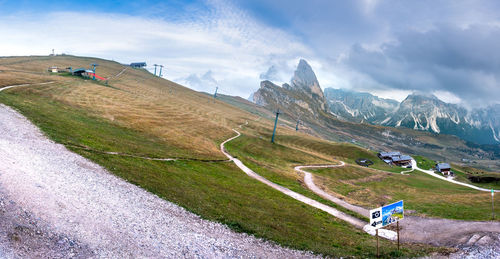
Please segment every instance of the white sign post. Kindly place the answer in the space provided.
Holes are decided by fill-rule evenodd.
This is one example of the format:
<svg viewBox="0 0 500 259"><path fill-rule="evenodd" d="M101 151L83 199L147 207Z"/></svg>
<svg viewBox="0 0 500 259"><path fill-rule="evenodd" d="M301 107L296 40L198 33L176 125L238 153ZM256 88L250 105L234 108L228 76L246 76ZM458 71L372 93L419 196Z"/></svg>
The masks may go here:
<svg viewBox="0 0 500 259"><path fill-rule="evenodd" d="M370 225L376 229L395 223L404 218L404 204L402 200L395 203L390 204L385 206L370 210Z"/></svg>
<svg viewBox="0 0 500 259"><path fill-rule="evenodd" d="M403 200L385 206L370 210L369 216L370 218L370 225L376 229L377 247L377 257L378 255L378 229L384 227L393 223L397 223L397 229L398 251L399 249L399 220L404 219L404 204Z"/></svg>
<svg viewBox="0 0 500 259"><path fill-rule="evenodd" d="M370 218L370 225L376 229L381 228L383 224L382 219L382 207L381 207L374 209L370 210L370 214L369 212Z"/></svg>
<svg viewBox="0 0 500 259"><path fill-rule="evenodd" d="M492 219L493 221L495 217L494 210L494 189L491 189L492 205Z"/></svg>

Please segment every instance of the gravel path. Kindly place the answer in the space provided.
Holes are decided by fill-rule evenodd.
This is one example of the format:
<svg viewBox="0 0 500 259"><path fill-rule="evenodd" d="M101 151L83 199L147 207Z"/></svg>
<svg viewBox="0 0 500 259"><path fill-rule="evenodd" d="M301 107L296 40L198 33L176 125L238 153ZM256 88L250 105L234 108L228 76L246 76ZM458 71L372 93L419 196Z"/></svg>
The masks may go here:
<svg viewBox="0 0 500 259"><path fill-rule="evenodd" d="M356 227L362 229L366 232L371 235L375 235L375 229L369 225L365 222L357 218L340 211L334 208L307 197L301 194L295 192L287 188L283 187L268 180L255 172L246 166L238 159L232 156L225 150L224 145L228 142L241 136L241 133L234 129L237 135L221 143L220 148L223 153L232 161L244 172L249 176L267 185L272 188L281 192L297 200L316 208L324 211L342 220L343 220ZM388 239L395 240L396 235L393 231L387 230L382 230L378 232L380 236ZM322 166L325 167L335 167L338 165L333 165L331 166Z"/></svg>
<svg viewBox="0 0 500 259"><path fill-rule="evenodd" d="M95 257L130 258L144 257L181 258L226 258L230 257L253 258L284 258L313 257L309 253L287 249L245 234L237 233L220 224L204 220L174 204L166 201L112 175L101 167L69 151L63 146L50 141L32 124L20 114L8 107L0 104L0 198L0 257L38 258Z"/></svg>
<svg viewBox="0 0 500 259"><path fill-rule="evenodd" d="M427 218L412 216L406 216L400 223L400 237L402 242L423 243L441 246L448 246L461 248L459 252L451 256L451 258L500 258L500 222L496 221L467 221L433 218ZM299 166L294 169L304 174L305 182L309 189L320 196L337 204L345 208L365 216L369 216L369 210L362 207L350 204L326 192L315 185L312 174L302 169L305 168L332 168L346 166L341 160L339 165L307 166Z"/></svg>
<svg viewBox="0 0 500 259"><path fill-rule="evenodd" d="M477 190L487 192L491 192L491 189L487 189L479 187L469 184L453 180L443 176L437 174L432 170L425 170L418 167L417 163L413 158L412 161L412 168L416 168L415 169L434 177L459 185L460 185L471 188ZM500 192L500 190L494 190L494 192Z"/></svg>
<svg viewBox="0 0 500 259"><path fill-rule="evenodd" d="M341 160L339 165L316 165L302 166L298 166L293 169L304 174L304 181L307 187L314 192L320 196L333 202L345 208L355 212L368 218L369 216L369 211L365 209L359 207L348 203L343 200L333 196L322 190L314 184L312 174L302 169L309 168L333 168L342 167L346 164ZM363 222L363 226L367 223Z"/></svg>

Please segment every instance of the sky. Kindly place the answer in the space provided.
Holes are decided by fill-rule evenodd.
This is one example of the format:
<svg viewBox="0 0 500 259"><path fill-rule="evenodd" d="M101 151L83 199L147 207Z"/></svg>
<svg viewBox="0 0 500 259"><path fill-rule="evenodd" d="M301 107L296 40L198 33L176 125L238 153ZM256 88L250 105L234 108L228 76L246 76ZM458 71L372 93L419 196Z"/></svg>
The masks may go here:
<svg viewBox="0 0 500 259"><path fill-rule="evenodd" d="M500 102L500 1L461 0L425 0L413 1L395 0L309 1L287 0L239 0L89 1L77 4L73 1L22 1L0 0L0 56L33 55L48 55L54 48L56 53L106 58L125 63L144 61L148 63L148 69L153 70L152 64L164 64L164 78L184 84L198 91L213 92L218 85L220 93L247 97L259 88L260 80L270 80L279 84L289 82L300 58L307 60L315 72L322 88L331 87L367 92L383 97L401 101L409 94L414 92L434 94L443 101L459 104L469 108L481 107Z"/></svg>

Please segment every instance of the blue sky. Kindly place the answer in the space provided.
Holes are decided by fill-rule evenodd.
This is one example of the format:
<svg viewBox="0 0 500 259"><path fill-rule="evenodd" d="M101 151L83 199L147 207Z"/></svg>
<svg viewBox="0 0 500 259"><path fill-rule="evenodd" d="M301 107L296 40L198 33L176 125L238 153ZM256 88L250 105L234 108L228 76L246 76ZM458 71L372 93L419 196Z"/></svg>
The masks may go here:
<svg viewBox="0 0 500 259"><path fill-rule="evenodd" d="M188 85L197 90L212 92L217 84L221 92L246 97L258 88L261 78L270 79L278 83L288 82L299 59L304 58L312 65L322 86L370 92L380 96L401 100L413 91L433 93L443 100L473 107L500 102L500 54L497 48L500 44L500 2L472 0L457 1L443 0L402 1L398 0L306 1L265 0L119 1L0 1L0 55L46 55L54 48L57 53L102 57L122 62L143 61L164 64L166 78Z"/></svg>

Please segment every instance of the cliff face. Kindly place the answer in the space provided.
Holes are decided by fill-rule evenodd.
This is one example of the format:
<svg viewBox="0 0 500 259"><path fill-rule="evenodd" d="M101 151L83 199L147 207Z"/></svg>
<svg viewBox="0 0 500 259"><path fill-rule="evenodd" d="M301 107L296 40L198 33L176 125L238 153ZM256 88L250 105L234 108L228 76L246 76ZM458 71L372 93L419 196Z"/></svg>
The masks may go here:
<svg viewBox="0 0 500 259"><path fill-rule="evenodd" d="M305 93L310 99L317 103L322 110L326 110L327 106L326 99L315 74L311 67L305 60L301 59L291 81L291 89L297 91Z"/></svg>
<svg viewBox="0 0 500 259"><path fill-rule="evenodd" d="M253 95L253 102L261 106L263 106L272 110L280 109L285 112L289 113L292 117L311 116L317 118L321 112L326 112L328 108L327 103L318 81L314 72L308 63L302 59L299 63L294 75L291 80L290 84L285 84L279 86L269 81L262 81L259 89Z"/></svg>

